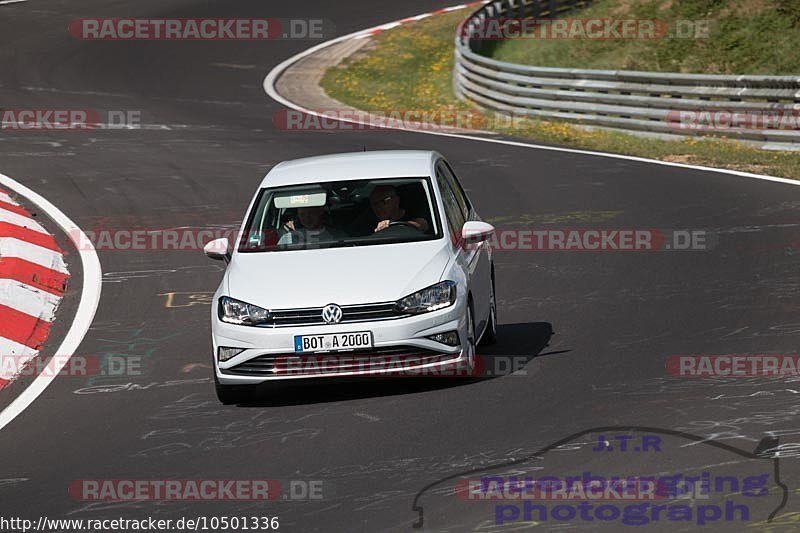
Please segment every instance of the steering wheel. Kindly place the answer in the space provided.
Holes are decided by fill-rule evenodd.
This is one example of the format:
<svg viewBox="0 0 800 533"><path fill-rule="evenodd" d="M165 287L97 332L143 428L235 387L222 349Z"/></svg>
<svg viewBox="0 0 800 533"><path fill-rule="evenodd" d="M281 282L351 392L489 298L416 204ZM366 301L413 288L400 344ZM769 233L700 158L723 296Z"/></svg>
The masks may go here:
<svg viewBox="0 0 800 533"><path fill-rule="evenodd" d="M389 227L402 225L403 226L407 226L419 230L418 226L407 221L393 221L387 226Z"/></svg>

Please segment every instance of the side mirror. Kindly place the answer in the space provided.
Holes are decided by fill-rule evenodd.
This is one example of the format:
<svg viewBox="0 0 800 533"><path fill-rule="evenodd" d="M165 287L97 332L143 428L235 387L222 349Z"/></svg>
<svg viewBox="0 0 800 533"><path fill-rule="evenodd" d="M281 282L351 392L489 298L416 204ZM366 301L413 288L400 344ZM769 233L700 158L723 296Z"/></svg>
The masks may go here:
<svg viewBox="0 0 800 533"><path fill-rule="evenodd" d="M218 238L207 243L204 247L204 252L208 258L216 260L223 260L227 263L230 259L230 255L228 251L229 243L228 238Z"/></svg>
<svg viewBox="0 0 800 533"><path fill-rule="evenodd" d="M480 221L468 221L464 223L462 230L462 238L465 245L478 244L487 240L494 234L495 228L490 224Z"/></svg>

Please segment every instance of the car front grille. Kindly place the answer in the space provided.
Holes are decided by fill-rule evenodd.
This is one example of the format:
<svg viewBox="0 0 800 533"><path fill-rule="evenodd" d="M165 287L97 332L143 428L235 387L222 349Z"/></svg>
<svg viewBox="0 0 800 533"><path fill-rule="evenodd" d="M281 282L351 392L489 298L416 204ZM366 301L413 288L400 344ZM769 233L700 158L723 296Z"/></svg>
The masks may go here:
<svg viewBox="0 0 800 533"><path fill-rule="evenodd" d="M340 306L342 310L342 320L338 323L349 323L395 319L410 316L396 310L394 301L389 303L364 304ZM262 325L262 327L284 327L299 326L322 325L326 324L322 317L323 307L276 310L270 310L270 321Z"/></svg>
<svg viewBox="0 0 800 533"><path fill-rule="evenodd" d="M249 376L311 375L332 373L376 371L398 371L424 364L456 360L460 353L449 354L412 346L393 346L389 347L360 349L347 352L302 355L294 353L288 354L266 354L254 358L229 369L220 369L225 374Z"/></svg>

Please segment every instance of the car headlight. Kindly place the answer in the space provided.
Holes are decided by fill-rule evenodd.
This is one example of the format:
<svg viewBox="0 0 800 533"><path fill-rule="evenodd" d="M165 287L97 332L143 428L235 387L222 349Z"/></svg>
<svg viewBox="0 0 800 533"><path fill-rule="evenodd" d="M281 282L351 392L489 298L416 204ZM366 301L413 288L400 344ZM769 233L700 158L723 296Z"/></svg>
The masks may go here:
<svg viewBox="0 0 800 533"><path fill-rule="evenodd" d="M442 281L403 298L396 302L396 308L402 312L415 314L429 312L448 307L454 304L456 300L456 283L452 281Z"/></svg>
<svg viewBox="0 0 800 533"><path fill-rule="evenodd" d="M270 315L269 311L260 307L224 296L219 299L218 314L219 318L224 322L233 324L255 326L269 322Z"/></svg>

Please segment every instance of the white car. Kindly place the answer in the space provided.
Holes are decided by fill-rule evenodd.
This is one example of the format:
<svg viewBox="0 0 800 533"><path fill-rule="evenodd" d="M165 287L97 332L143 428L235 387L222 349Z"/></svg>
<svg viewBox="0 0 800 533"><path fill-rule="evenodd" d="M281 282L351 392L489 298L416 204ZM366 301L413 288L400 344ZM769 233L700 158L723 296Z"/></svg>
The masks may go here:
<svg viewBox="0 0 800 533"><path fill-rule="evenodd" d="M434 375L449 368L474 369L477 342L494 343L497 325L492 254L489 241L495 228L480 220L447 161L435 151L378 151L321 156L282 162L270 170L255 195L246 214L237 244L221 238L206 244L205 253L210 257L229 263L213 299L211 317L216 391L223 404L247 400L257 385L268 381L318 377L377 375Z"/></svg>

